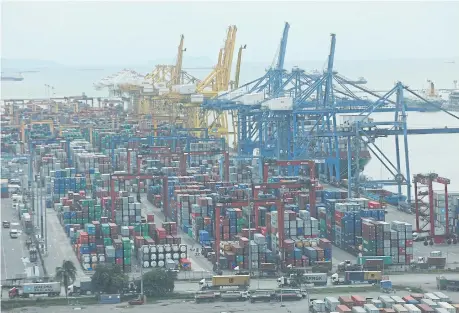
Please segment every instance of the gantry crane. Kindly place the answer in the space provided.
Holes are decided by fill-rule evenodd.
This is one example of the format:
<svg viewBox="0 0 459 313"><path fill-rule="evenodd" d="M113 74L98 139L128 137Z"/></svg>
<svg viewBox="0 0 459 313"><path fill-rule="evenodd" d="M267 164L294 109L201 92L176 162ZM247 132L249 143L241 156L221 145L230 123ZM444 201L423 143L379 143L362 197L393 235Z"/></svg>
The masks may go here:
<svg viewBox="0 0 459 313"><path fill-rule="evenodd" d="M203 95L206 98L213 98L217 97L219 93L228 91L230 85L230 81L233 57L235 46L237 27L233 25L228 28L227 35L224 47L220 49L217 64L209 75L197 85L196 92ZM194 117L193 127L206 127L218 137L225 137L228 141L230 133L228 129L228 117L227 112L219 112L204 110L200 109L200 105L192 104L188 106L194 108L192 113Z"/></svg>

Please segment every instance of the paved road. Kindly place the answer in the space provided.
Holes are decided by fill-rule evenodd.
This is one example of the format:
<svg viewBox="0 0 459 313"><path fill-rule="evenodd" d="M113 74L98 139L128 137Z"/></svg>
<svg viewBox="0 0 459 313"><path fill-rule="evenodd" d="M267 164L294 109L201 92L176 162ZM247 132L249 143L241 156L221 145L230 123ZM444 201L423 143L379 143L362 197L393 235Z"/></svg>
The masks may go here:
<svg viewBox="0 0 459 313"><path fill-rule="evenodd" d="M159 312L168 313L184 312L191 313L222 313L229 312L233 313L244 312L264 313L262 312L288 313L309 313L309 308L307 300L279 303L278 302L266 303L232 302L221 302L197 304L193 301L173 300L156 301L149 303L147 298L147 305L135 306L135 311L139 313ZM315 294L312 290L309 295L309 299L323 299L327 296L334 297L345 296L350 296L353 294L358 294L368 298L377 298L382 294L379 292L360 292L356 293L344 292L336 292L324 294ZM111 313L114 311L119 311L130 308L125 304L118 304L116 305L96 305L89 307L100 313ZM54 306L52 312L67 313L71 313L75 311L75 306ZM459 294L445 292L455 303L459 303ZM34 312L39 313L48 313L50 308L40 307L34 307ZM410 294L409 290L397 292L397 296L404 296ZM17 313L22 313L25 309L15 309L10 312Z"/></svg>
<svg viewBox="0 0 459 313"><path fill-rule="evenodd" d="M26 269L31 268L35 265L29 262L29 254L25 244L25 242L28 236L22 233L22 226L18 217L18 212L12 208L12 199L2 199L1 204L1 214L2 220L9 221L12 223L16 223L19 225L13 227L21 231L20 236L16 239L12 239L9 235L9 229L2 228L1 245L1 274L2 279L19 277L22 275L26 274ZM39 261L34 264L39 266L39 275L41 275L42 269Z"/></svg>
<svg viewBox="0 0 459 313"><path fill-rule="evenodd" d="M406 274L402 275L396 275L388 276L394 285L400 285L412 287L421 287L426 290L433 291L433 290L437 291L436 284L436 275L432 274ZM277 288L277 283L276 279L264 279L260 280L256 279L251 279L251 288L272 289ZM179 292L192 291L196 291L198 288L198 282L187 282L181 281L175 283L175 290ZM450 274L445 276L451 279L459 279L459 274ZM350 286L336 286L336 288L348 287ZM354 285L358 287L363 285Z"/></svg>
<svg viewBox="0 0 459 313"><path fill-rule="evenodd" d="M164 215L159 208L155 208L147 199L146 195L141 196L142 204L142 211L147 214L152 213L155 215L155 224L160 227L164 219ZM197 256L193 255L188 250L188 257L192 263L192 271L212 271L212 266L210 262L201 255ZM191 238L183 232L181 228L178 228L178 235L181 237L182 243L188 245L189 248L193 246L200 249L199 245Z"/></svg>
<svg viewBox="0 0 459 313"><path fill-rule="evenodd" d="M64 260L70 260L77 266L77 277L85 277L86 275L82 269L70 243L70 241L60 223L56 212L51 207L46 210L46 218L44 223L45 227L45 233L47 237L47 253L43 256L45 266L50 276L54 275L56 267L61 266ZM45 200L43 197L43 209L45 206Z"/></svg>

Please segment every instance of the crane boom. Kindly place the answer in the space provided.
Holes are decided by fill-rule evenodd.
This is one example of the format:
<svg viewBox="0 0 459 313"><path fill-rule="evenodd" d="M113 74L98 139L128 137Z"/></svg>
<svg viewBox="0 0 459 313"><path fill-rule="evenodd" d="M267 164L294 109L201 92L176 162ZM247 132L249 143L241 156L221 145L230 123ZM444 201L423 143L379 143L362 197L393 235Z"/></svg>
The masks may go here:
<svg viewBox="0 0 459 313"><path fill-rule="evenodd" d="M181 83L181 76L183 59L184 45L184 35L182 34L180 38L180 43L178 47L178 52L177 57L176 64L173 71L173 75L171 80L171 84L174 85L180 85Z"/></svg>

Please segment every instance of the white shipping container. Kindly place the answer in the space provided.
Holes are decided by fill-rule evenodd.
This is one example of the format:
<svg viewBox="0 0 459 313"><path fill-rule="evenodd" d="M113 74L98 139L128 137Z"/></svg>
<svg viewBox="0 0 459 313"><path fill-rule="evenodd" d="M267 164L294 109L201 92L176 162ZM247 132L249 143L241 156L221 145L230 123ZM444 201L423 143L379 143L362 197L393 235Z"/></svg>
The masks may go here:
<svg viewBox="0 0 459 313"><path fill-rule="evenodd" d="M438 302L438 305L442 308L446 309L449 313L456 313L456 309L450 304L446 302Z"/></svg>
<svg viewBox="0 0 459 313"><path fill-rule="evenodd" d="M428 299L436 303L441 301L440 300L440 299L432 293L425 293L424 296L425 299Z"/></svg>
<svg viewBox="0 0 459 313"><path fill-rule="evenodd" d="M325 297L325 305L328 311L332 312L336 310L336 306L340 304L339 300L337 298L333 297Z"/></svg>
<svg viewBox="0 0 459 313"><path fill-rule="evenodd" d="M399 304L394 304L392 308L396 311L394 312L401 313L408 313L408 311L403 305Z"/></svg>
<svg viewBox="0 0 459 313"><path fill-rule="evenodd" d="M274 110L292 110L293 108L293 98L289 97L278 97L280 98L271 99L265 102L264 105L269 108L267 109Z"/></svg>
<svg viewBox="0 0 459 313"><path fill-rule="evenodd" d="M352 306L352 313L366 313L366 310L362 307L358 306L354 306L353 308Z"/></svg>
<svg viewBox="0 0 459 313"><path fill-rule="evenodd" d="M191 95L191 103L202 103L204 100L204 96L200 94L193 94L195 95Z"/></svg>
<svg viewBox="0 0 459 313"><path fill-rule="evenodd" d="M364 308L367 313L379 313L379 310L375 305L371 304L364 304Z"/></svg>
<svg viewBox="0 0 459 313"><path fill-rule="evenodd" d="M434 295L438 297L439 299L440 297L441 302L446 302L450 303L451 299L449 298L450 297L441 292L434 292Z"/></svg>
<svg viewBox="0 0 459 313"><path fill-rule="evenodd" d="M450 312L446 309L439 307L434 309L436 310L435 311L438 313L448 313Z"/></svg>
<svg viewBox="0 0 459 313"><path fill-rule="evenodd" d="M421 310L418 308L413 304L404 304L404 306L408 311L410 313L421 313Z"/></svg>

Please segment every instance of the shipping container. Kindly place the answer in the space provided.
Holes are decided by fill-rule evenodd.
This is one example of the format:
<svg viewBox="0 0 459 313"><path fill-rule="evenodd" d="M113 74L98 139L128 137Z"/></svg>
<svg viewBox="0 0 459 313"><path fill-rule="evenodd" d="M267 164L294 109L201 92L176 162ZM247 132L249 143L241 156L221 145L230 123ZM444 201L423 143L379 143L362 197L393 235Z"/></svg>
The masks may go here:
<svg viewBox="0 0 459 313"><path fill-rule="evenodd" d="M394 300L395 304L403 304L401 305L405 304L405 302L401 297L397 296L392 296L390 297Z"/></svg>
<svg viewBox="0 0 459 313"><path fill-rule="evenodd" d="M23 284L23 290L24 294L42 294L59 295L61 292L61 286L59 282L52 282L48 283L27 283Z"/></svg>
<svg viewBox="0 0 459 313"><path fill-rule="evenodd" d="M384 308L393 308L393 306L395 303L395 301L389 296L388 296L382 295L384 296L379 296L379 300L381 300L383 304Z"/></svg>
<svg viewBox="0 0 459 313"><path fill-rule="evenodd" d="M440 301L440 298L435 295L436 294L430 293L425 293L424 296L425 299L428 299L434 302L436 302L436 303Z"/></svg>
<svg viewBox="0 0 459 313"><path fill-rule="evenodd" d="M302 275L306 283L311 283L315 285L326 285L327 283L328 278L327 273L306 273Z"/></svg>
<svg viewBox="0 0 459 313"><path fill-rule="evenodd" d="M352 295L351 298L353 301L354 306L361 306L363 307L366 302L366 299L359 295Z"/></svg>
<svg viewBox="0 0 459 313"><path fill-rule="evenodd" d="M363 307L357 306L356 306L352 308L352 313L366 313L366 311Z"/></svg>
<svg viewBox="0 0 459 313"><path fill-rule="evenodd" d="M324 298L326 308L329 312L333 312L336 311L336 308L340 303L338 299L334 297L325 297L325 300Z"/></svg>
<svg viewBox="0 0 459 313"><path fill-rule="evenodd" d="M413 304L405 304L404 306L408 311L410 313L422 313L420 309Z"/></svg>
<svg viewBox="0 0 459 313"><path fill-rule="evenodd" d="M450 303L451 302L450 297L441 292L434 292L433 294L439 298L441 302L446 302Z"/></svg>
<svg viewBox="0 0 459 313"><path fill-rule="evenodd" d="M401 304L395 304L394 303L393 308L397 313L408 313L409 311Z"/></svg>
<svg viewBox="0 0 459 313"><path fill-rule="evenodd" d="M437 308L438 306L439 305L435 302L428 298L422 298L420 302L427 305L433 309Z"/></svg>
<svg viewBox="0 0 459 313"><path fill-rule="evenodd" d="M436 311L433 308L426 304L423 303L415 305L420 309L422 313L433 313Z"/></svg>
<svg viewBox="0 0 459 313"><path fill-rule="evenodd" d="M352 312L350 308L348 306L341 304L336 307L337 311L337 312L342 313L348 313Z"/></svg>
<svg viewBox="0 0 459 313"><path fill-rule="evenodd" d="M363 306L366 312L369 313L379 313L379 310L375 305L371 304L364 304Z"/></svg>
<svg viewBox="0 0 459 313"><path fill-rule="evenodd" d="M446 309L449 313L455 313L456 309L450 304L446 302L438 302L438 305L442 308Z"/></svg>

